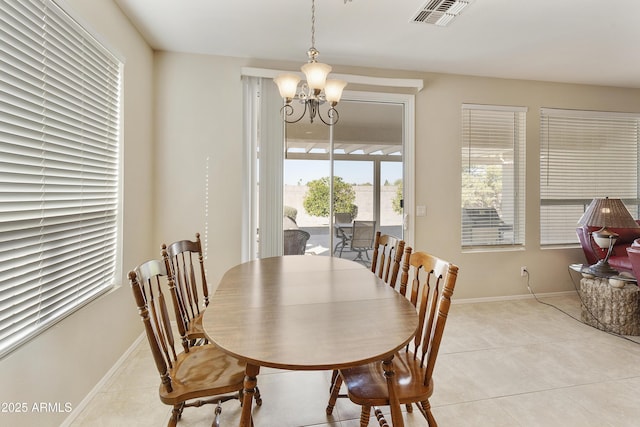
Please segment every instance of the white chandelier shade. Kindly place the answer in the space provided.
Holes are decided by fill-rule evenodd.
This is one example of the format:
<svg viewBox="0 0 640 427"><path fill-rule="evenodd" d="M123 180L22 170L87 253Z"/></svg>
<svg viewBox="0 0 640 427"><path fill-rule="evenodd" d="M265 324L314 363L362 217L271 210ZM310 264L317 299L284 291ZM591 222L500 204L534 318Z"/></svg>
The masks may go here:
<svg viewBox="0 0 640 427"><path fill-rule="evenodd" d="M319 91L324 89L326 81L328 75L331 71L332 67L326 64L317 62L308 62L301 67L302 71L305 75L307 83L310 89Z"/></svg>
<svg viewBox="0 0 640 427"><path fill-rule="evenodd" d="M342 95L343 89L346 87L347 83L345 80L332 79L327 80L324 88L326 101L329 102L334 107L340 100Z"/></svg>
<svg viewBox="0 0 640 427"><path fill-rule="evenodd" d="M289 102L296 96L297 88L298 84L301 79L297 75L293 74L282 74L274 78L274 81L277 85L279 90L280 96Z"/></svg>

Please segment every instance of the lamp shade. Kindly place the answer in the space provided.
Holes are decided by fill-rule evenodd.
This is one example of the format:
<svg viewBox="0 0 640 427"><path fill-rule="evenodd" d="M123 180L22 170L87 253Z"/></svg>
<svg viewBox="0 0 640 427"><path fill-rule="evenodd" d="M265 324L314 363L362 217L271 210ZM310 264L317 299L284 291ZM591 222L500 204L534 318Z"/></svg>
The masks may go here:
<svg viewBox="0 0 640 427"><path fill-rule="evenodd" d="M310 62L303 65L300 69L305 73L307 83L310 88L314 90L320 90L324 89L327 76L333 67L326 64L317 62Z"/></svg>
<svg viewBox="0 0 640 427"><path fill-rule="evenodd" d="M277 84L279 91L281 97L287 99L292 99L295 97L298 84L301 78L296 75L292 74L282 74L274 78L274 82Z"/></svg>
<svg viewBox="0 0 640 427"><path fill-rule="evenodd" d="M326 85L324 90L326 99L329 102L333 104L331 105L337 104L340 100L343 90L347 83L346 81L342 80L332 79L326 80Z"/></svg>
<svg viewBox="0 0 640 427"><path fill-rule="evenodd" d="M578 222L579 225L583 225L595 227L624 228L638 228L640 227L633 218L623 203L620 199L613 199L607 198L594 198Z"/></svg>

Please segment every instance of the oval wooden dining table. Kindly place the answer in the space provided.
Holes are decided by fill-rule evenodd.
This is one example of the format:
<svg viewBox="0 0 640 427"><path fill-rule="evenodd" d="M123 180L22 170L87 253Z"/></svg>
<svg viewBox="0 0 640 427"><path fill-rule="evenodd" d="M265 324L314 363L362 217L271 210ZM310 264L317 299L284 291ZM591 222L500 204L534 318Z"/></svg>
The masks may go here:
<svg viewBox="0 0 640 427"><path fill-rule="evenodd" d="M393 383L393 355L410 341L417 329L418 321L414 306L361 264L340 258L323 256L295 255L259 259L240 264L228 270L223 276L204 313L203 326L207 337L224 351L246 362L243 404L240 426L248 427L252 425L251 410L260 366L290 370L334 370L377 361L383 362L391 401L391 420L394 427L403 426L400 404L397 400Z"/></svg>

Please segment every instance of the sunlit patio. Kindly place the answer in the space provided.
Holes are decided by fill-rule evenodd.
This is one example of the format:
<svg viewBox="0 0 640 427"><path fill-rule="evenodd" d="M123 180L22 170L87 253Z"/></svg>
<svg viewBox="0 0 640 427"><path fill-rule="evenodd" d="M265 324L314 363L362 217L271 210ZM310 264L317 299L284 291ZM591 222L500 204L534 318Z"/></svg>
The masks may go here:
<svg viewBox="0 0 640 427"><path fill-rule="evenodd" d="M306 253L308 254L329 256L332 252L339 240L334 235L333 248L331 248L330 243L329 227L327 226L319 227L321 226L309 227L300 226L300 228L310 233L310 237L307 243ZM402 225L392 225L390 226L382 226L378 229L384 234L388 234L399 237L402 237ZM349 259L355 259L357 256L357 252L350 250L349 245L347 245L342 252L342 258ZM368 255L371 256L372 251L368 251ZM338 250L335 256L338 256L340 251Z"/></svg>

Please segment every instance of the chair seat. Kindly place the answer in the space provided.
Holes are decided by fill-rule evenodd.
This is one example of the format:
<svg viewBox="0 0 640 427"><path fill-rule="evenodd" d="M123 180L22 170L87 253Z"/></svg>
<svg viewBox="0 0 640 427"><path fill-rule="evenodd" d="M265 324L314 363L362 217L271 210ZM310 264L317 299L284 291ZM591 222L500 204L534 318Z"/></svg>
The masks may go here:
<svg viewBox="0 0 640 427"><path fill-rule="evenodd" d="M355 404L374 406L384 406L389 404L389 400L387 383L381 361L365 365L341 370L340 373L346 386L349 397ZM396 387L396 391L400 404L425 401L433 394L433 379L429 380L425 387L424 382L425 368L420 365L420 360L415 360L412 352L401 351L394 356L393 365L395 375L394 380Z"/></svg>
<svg viewBox="0 0 640 427"><path fill-rule="evenodd" d="M212 344L192 347L188 353L180 353L170 373L173 390L169 393L161 383L159 391L161 401L166 404L174 405L187 400L207 396L228 393L243 390L245 364L228 355Z"/></svg>

